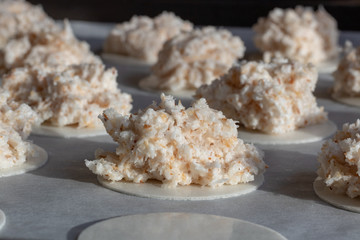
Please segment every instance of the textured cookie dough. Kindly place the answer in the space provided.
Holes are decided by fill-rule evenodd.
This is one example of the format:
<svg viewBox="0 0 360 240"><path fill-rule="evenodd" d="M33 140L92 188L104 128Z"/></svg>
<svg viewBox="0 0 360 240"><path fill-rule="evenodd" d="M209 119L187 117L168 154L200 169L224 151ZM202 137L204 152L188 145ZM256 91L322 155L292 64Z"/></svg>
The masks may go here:
<svg viewBox="0 0 360 240"><path fill-rule="evenodd" d="M101 127L102 123L97 117L103 110L110 107L114 108L122 114L128 114L132 107L131 102L132 100L130 95L123 93L118 89L116 80L117 72L114 68L107 69L101 64L82 64L68 66L62 71L45 72L35 68L18 68L14 69L8 74L3 76L2 87L10 92L10 98L18 102L27 104L39 114L42 123L45 122L53 126L72 126L80 128L92 128Z"/></svg>
<svg viewBox="0 0 360 240"><path fill-rule="evenodd" d="M344 57L341 60L336 71L333 74L334 79L333 92L333 97L338 98L346 97L347 98L351 98L360 97L360 47L354 48L350 42L345 43Z"/></svg>
<svg viewBox="0 0 360 240"><path fill-rule="evenodd" d="M46 15L41 6L35 6L25 1L21 0L0 0L0 49L4 47L9 40L15 36L25 34L31 32L39 32L43 29L49 28L50 29L56 29L58 28L55 23L51 18Z"/></svg>
<svg viewBox="0 0 360 240"><path fill-rule="evenodd" d="M299 61L303 63L311 63L318 65L323 62L336 57L339 51L338 44L338 36L337 23L335 19L327 13L323 7L319 7L317 11L307 7L298 6L294 9L284 9L276 8L269 13L268 17L264 18L260 18L253 28L255 32L255 44L261 51L265 53L266 58L273 57L284 57Z"/></svg>
<svg viewBox="0 0 360 240"><path fill-rule="evenodd" d="M222 111L226 117L231 118L237 121L248 129L253 130L258 130L270 134L281 134L293 131L302 127L323 122L327 120L327 116L322 107L318 107L313 93L317 79L317 70L311 65L304 65L300 63L284 59L275 59L269 63L250 61L248 62L244 61L230 69L228 73L210 84L201 86L196 93L195 98L206 98L209 106Z"/></svg>
<svg viewBox="0 0 360 240"><path fill-rule="evenodd" d="M44 29L39 32L32 32L18 36L10 40L0 51L0 72L4 73L14 68L23 67L31 67L40 69L47 72L64 70L68 66L73 64L90 63L101 63L101 60L90 51L89 46L86 42L82 42L76 39L73 33L70 25L68 21L64 21L64 29Z"/></svg>
<svg viewBox="0 0 360 240"><path fill-rule="evenodd" d="M191 32L179 35L166 42L163 48L160 52L158 61L152 68L152 75L144 79L140 82L140 86L144 88L167 90L175 91L182 90L194 90L203 84L208 84L218 77L226 73L231 66L237 61L237 59L243 57L245 49L244 45L240 38L232 35L230 32L224 29L216 29L212 27L207 27L202 29L198 29Z"/></svg>
<svg viewBox="0 0 360 240"><path fill-rule="evenodd" d="M104 52L128 56L134 58L142 60L149 63L155 63L157 60L158 54L165 42L175 36L192 30L193 28L193 24L187 21L181 19L170 12L164 12L152 19L146 16L133 16L129 22L116 25L109 34L104 45Z"/></svg>
<svg viewBox="0 0 360 240"><path fill-rule="evenodd" d="M39 121L37 114L28 106L24 104L19 104L10 100L9 99L10 94L4 90L0 90L0 169L8 169L23 164L32 148L29 142L25 141L31 130L32 125L38 123Z"/></svg>
<svg viewBox="0 0 360 240"><path fill-rule="evenodd" d="M204 99L197 100L190 108L186 109L180 104L176 104L172 97L161 95L162 102L158 105L154 104L136 114L124 116L111 109L105 110L101 117L107 131L119 145L114 153L97 150L95 154L96 160L91 161L85 160L86 166L94 173L110 181L118 181L123 180L138 183L143 183L151 179L162 181L164 186L171 187L194 184L205 186L217 187L226 184L232 185L254 181L255 177L264 171L265 166L262 153L252 145L244 144L242 140L238 139L235 121L226 118L221 112L209 108Z"/></svg>
<svg viewBox="0 0 360 240"><path fill-rule="evenodd" d="M338 131L333 138L324 143L318 158L320 166L317 172L320 178L325 184L329 188L334 192L340 194L345 194L352 198L358 197L360 194L360 179L359 174L360 156L359 152L360 144L360 121L359 119L354 123L350 124L348 123L344 124L342 130Z"/></svg>

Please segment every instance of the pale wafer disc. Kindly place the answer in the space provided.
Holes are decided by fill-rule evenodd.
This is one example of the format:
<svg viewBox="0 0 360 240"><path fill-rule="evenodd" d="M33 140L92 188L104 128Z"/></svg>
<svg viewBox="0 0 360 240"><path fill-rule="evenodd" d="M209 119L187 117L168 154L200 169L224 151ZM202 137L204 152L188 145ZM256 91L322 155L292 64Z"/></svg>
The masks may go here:
<svg viewBox="0 0 360 240"><path fill-rule="evenodd" d="M176 240L182 239L191 240L197 240L201 239L208 240L283 240L287 239L279 233L269 228L253 223L238 219L212 215L189 213L150 213L152 214L132 215L108 219L97 223L87 228L79 235L78 240L105 240L120 239L127 240L131 239L142 240L161 240L159 239Z"/></svg>
<svg viewBox="0 0 360 240"><path fill-rule="evenodd" d="M59 127L48 125L39 125L41 126L37 126L33 127L32 134L47 136L61 137L66 138L73 138L71 137L78 138L89 137L103 135L107 135L106 131L104 127L98 128L78 128L70 126Z"/></svg>
<svg viewBox="0 0 360 240"><path fill-rule="evenodd" d="M330 136L336 132L337 126L331 121L327 121L320 124L312 125L287 133L279 135L274 135L263 133L259 131L255 131L246 129L240 126L238 133L238 137L245 142L256 143L254 144L275 145L298 144L320 141Z"/></svg>
<svg viewBox="0 0 360 240"><path fill-rule="evenodd" d="M39 168L43 166L47 161L48 159L48 155L46 151L42 148L34 144L31 144L32 150L32 151L28 156L25 162L26 163L9 168L4 169L0 169L0 177L5 177L22 174Z"/></svg>
<svg viewBox="0 0 360 240"><path fill-rule="evenodd" d="M150 66L154 64L155 63L150 63L140 59L137 59L133 57L116 54L106 53L102 53L100 57L109 62L111 62L117 64L126 65L145 66Z"/></svg>
<svg viewBox="0 0 360 240"><path fill-rule="evenodd" d="M336 207L350 211L358 213L360 213L360 199L358 198L351 198L348 196L344 194L338 194L329 189L326 185L323 180L318 177L319 178L316 178L313 184L314 190L318 197L325 201L326 202Z"/></svg>
<svg viewBox="0 0 360 240"><path fill-rule="evenodd" d="M4 212L0 209L0 230L3 228L6 222L6 217Z"/></svg>
<svg viewBox="0 0 360 240"><path fill-rule="evenodd" d="M360 97L339 97L332 95L332 98L338 102L346 104L352 106L360 107Z"/></svg>
<svg viewBox="0 0 360 240"><path fill-rule="evenodd" d="M101 185L112 190L131 195L142 197L169 200L210 200L217 199L234 197L246 194L256 190L263 183L264 179L263 174L255 177L254 181L247 183L242 183L235 185L224 185L216 188L206 187L202 187L199 185L179 186L175 188L168 188L162 187L162 183L159 181L151 180L144 183L136 183L123 181L113 182L106 180L100 176L98 176L98 180Z"/></svg>

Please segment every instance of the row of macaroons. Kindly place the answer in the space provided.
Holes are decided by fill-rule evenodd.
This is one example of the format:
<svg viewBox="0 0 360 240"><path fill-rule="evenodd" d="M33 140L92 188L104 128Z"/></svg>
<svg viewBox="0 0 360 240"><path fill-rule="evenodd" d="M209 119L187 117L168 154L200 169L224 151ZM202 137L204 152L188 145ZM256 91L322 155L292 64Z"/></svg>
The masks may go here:
<svg viewBox="0 0 360 240"><path fill-rule="evenodd" d="M3 87L10 93L7 97L16 102L11 104L29 103L38 115L42 123L46 121L55 126L63 126L76 124L80 127L91 127L95 125L97 115L103 110L109 107L110 103L122 114L128 113L131 107L129 95L120 93L116 86L116 73L114 69L106 70L96 57L90 52L86 44L77 40L73 35L70 26L65 22L65 29L61 30L53 26L47 31L34 31L30 36L25 34L21 37L11 39L2 50L5 56L8 73L3 76ZM212 107L220 109L226 116L238 121L247 128L261 130L266 133L275 134L285 133L309 125L324 122L327 118L322 108L317 107L315 99L312 94L317 80L317 73L313 66L284 59L276 59L268 63L260 62L243 62L237 67L231 68L229 72L219 80L215 81L213 85L201 87L197 93L197 98L204 96ZM19 51L9 51L10 46L27 47L27 51L23 58L7 54ZM324 134L331 134L334 126L330 124L325 127ZM76 66L77 62L91 62L91 64L83 63ZM22 133L23 137L29 134L27 130ZM68 61L69 53L72 57L72 61ZM213 28L205 31L213 32ZM327 136L317 136L323 138Z"/></svg>
<svg viewBox="0 0 360 240"><path fill-rule="evenodd" d="M139 183L145 182L149 179L156 179L171 187L182 185L196 184L224 188L220 185L234 185L241 183L255 181L260 185L262 181L255 178L265 170L262 153L251 145L245 144L238 138L237 125L232 119L227 119L221 111L214 110L207 105L205 99L200 99L194 102L192 107L186 109L180 103L176 104L172 97L163 95L162 102L158 105L154 104L135 114L125 115L117 112L113 109L106 109L100 117L107 131L119 145L115 154L101 151L96 151L96 161L86 161L86 165L95 173L101 176L100 180L106 185L106 180L119 181L123 179ZM36 122L36 114L29 106L12 102L7 99L8 93L3 91L0 98L4 101L2 107L2 130L4 134L2 138L2 175L17 174L34 168L33 163L43 165L47 157L45 152L23 140L28 135L31 122ZM334 191L345 192L352 197L357 197L356 185L358 174L351 170L351 166L355 164L358 158L355 153L358 142L360 123L358 120L355 124L345 124L342 131L338 132L333 140L326 142L319 157L321 165L319 174ZM333 133L326 132L327 135L321 136L319 140ZM343 177L339 179L340 170ZM233 189L230 196L234 196ZM110 188L115 188L110 184Z"/></svg>
<svg viewBox="0 0 360 240"><path fill-rule="evenodd" d="M80 128L94 129L102 124L97 119L97 115L105 109L112 107L123 113L129 113L131 106L131 97L127 94L122 94L116 87L116 71L112 69L106 70L101 61L90 52L87 43L79 42L74 36L69 25L65 22L64 31L54 26L50 27L45 31L35 30L29 34L24 33L21 37L10 38L1 51L4 59L3 71L8 72L3 77L2 87L10 92L10 99L23 103L29 104L39 115L41 122L47 122L51 125L58 126L76 125ZM249 129L254 129L270 133L283 133L304 126L322 121L325 117L322 109L317 107L311 92L314 88L317 77L316 70L309 65L303 65L294 61L282 60L277 59L268 63L256 62L241 63L239 68L233 68L219 81L215 81L207 87L200 88L197 93L197 97L205 97L211 106L223 111L227 117L233 118ZM198 76L205 76L213 81L216 75L201 69L212 69L219 73L226 73L234 60L226 60L227 66L201 59L176 70L170 68L170 72L175 72L175 78L170 74L165 74L172 79L169 86L176 86L178 79L190 78L192 83L197 82L194 86L202 82L196 80ZM203 41L220 43L225 38L232 39L227 32L219 33L213 29L204 29L195 33L202 41L189 43L192 48L179 52L198 55L196 51ZM227 47L221 48L215 47L216 59L227 59ZM238 45L239 41L229 39L228 43ZM156 77L150 76L151 82L157 82ZM174 40L175 46L182 39ZM286 109L293 109L290 115ZM215 99L211 99L215 95L220 95ZM215 46L220 44L209 44ZM352 84L342 84L347 86Z"/></svg>
<svg viewBox="0 0 360 240"><path fill-rule="evenodd" d="M127 113L130 109L130 97L125 94L120 94L115 86L116 73L112 70L105 71L103 65L98 64L96 59L88 50L84 44L77 41L73 35L69 26L65 23L65 28L62 32L57 29L52 32L42 32L32 35L32 39L25 38L19 39L20 43L24 41L30 44L33 38L38 37L44 41L35 41L25 59L24 68L11 69L9 73L3 76L3 85L10 93L8 97L20 104L30 100L32 108L37 113L42 122L47 121L56 126L64 126L76 123L80 127L95 120L100 111L100 107L106 108L110 102L115 103L109 96L122 96L114 106L118 106L120 113ZM284 133L308 125L326 121L326 115L322 108L318 108L312 94L317 78L316 70L310 65L305 65L295 62L282 59L277 59L270 63L254 62L242 63L240 67L234 67L223 77L222 81L215 81L220 87L215 86L226 98L223 103L217 99L208 99L212 106L227 106L221 109L225 114L251 129L259 129L269 133ZM78 52L83 53L79 59L83 60L88 58L97 63L65 66L58 63L59 54L53 56L52 48L56 44L57 53L67 53L69 46L78 46ZM47 60L51 56L55 59L45 64L46 70L35 66L28 67L29 63L39 62L36 56L44 48L48 50ZM325 134L331 135L334 125L325 125ZM232 89L228 86L237 86L242 87L242 91L227 92ZM249 117L244 120L236 119L236 115ZM219 95L210 93L214 91L210 86L208 96ZM64 46L62 51L57 50L59 45ZM206 90L202 89L204 93L199 93L206 95ZM236 113L240 108L243 112ZM320 135L320 139L327 136ZM58 112L52 110L57 108ZM18 61L15 65L19 65Z"/></svg>
<svg viewBox="0 0 360 240"><path fill-rule="evenodd" d="M342 193L346 192L350 197L356 197L356 192L357 188L356 184L358 176L352 175L354 171L345 172L343 171L352 167L350 166L354 166L354 160L350 157L353 155L356 148L357 139L356 136L356 132L359 128L359 122L355 123L357 124L347 125L344 126L344 131L337 134L333 141L328 143L329 148L328 152L335 151L337 154L339 149L340 148L344 150L343 154L333 158L334 154L325 155L326 152L319 156L319 160L324 159L321 170L319 170L319 175L323 174L326 178L324 176L325 183L332 187L334 191L338 191ZM263 171L264 165L262 161L260 161L261 157L260 152L256 152L256 149L250 147L252 145L242 144L232 139L238 134L234 129L234 123L230 121L223 120L224 116L220 115L221 113L214 111L215 116L221 116L221 118L216 120L221 121L219 132L231 132L232 136L221 136L223 137L219 143L215 142L210 142L208 146L217 146L234 147L235 145L237 149L241 149L245 150L244 153L248 155L252 153L256 164L249 162L245 161L245 159L242 159L241 164L235 165L233 166L232 170L240 168L245 168L246 171L243 172L244 176L237 178L236 173L232 178L234 182L238 180L242 181L246 179L246 177L250 179L254 177L255 186L253 185L246 189L246 184L240 184L234 185L235 189L230 185L223 186L217 189L221 189L229 192L219 194L216 190L206 196L193 196L193 200L204 199L212 199L222 197L236 196L242 194L246 193L257 188L262 182L261 177L260 179L253 176L256 171L259 175ZM57 94L61 95L62 91L74 88L77 89L78 87L74 87L67 83L71 77L79 75L84 76L88 76L92 74L96 73L102 76L110 76L110 71L99 71L95 69L102 69L96 65L84 65L80 66L73 66L67 69L63 72L61 74L57 73L47 73L41 72L37 69L26 69L23 73L21 69L12 70L12 74L18 76L25 73L28 82L28 74L31 76L36 76L35 78L39 80L42 79L43 83L49 84L50 86L49 88L54 88L60 85L61 86L55 90L57 91L52 90ZM24 119L16 119L14 122L14 115L21 113L22 118L32 119L31 121L36 121L36 116L31 113L29 109L24 105L20 105L16 103L9 101L9 103L5 96L6 106L2 106L2 111L5 111L7 113L2 115L2 122L1 126L2 130L9 131L7 134L3 134L8 141L11 137L15 137L8 142L16 143L19 139L15 132L19 131L20 137L24 137L28 134L26 129L29 125L28 126L29 122L25 123L21 123ZM21 159L21 149L23 150L29 147L31 154L25 154L25 162L19 166L23 167L29 162L31 166L31 161L41 162L37 164L43 165L46 158L46 152L45 152L33 145L30 145L25 142L24 144L20 144L16 146L20 150L18 155ZM128 193L150 197L154 197L152 190L146 192L146 190L140 190L140 193L136 192L139 185L133 185L128 189L123 189L123 186L115 186L107 181L103 179L99 178L99 181L105 186L112 188L120 188L119 192L120 191L126 192L129 191ZM111 114L114 114L114 118L112 120L110 117L110 122L115 119L120 121L119 125L116 120L113 125L108 123L108 128L115 127L119 126L119 128L131 125L130 128L137 124L128 119L125 115L119 114L122 116L116 115L110 111L108 114L103 115L103 121L105 122L106 116L111 116ZM199 103L192 108L198 107L199 112L197 113L192 109L186 109L188 115L190 115L188 120L200 121L202 126L204 123L199 120L208 120L207 116L203 117L203 112L204 105L201 105L201 99ZM154 114L154 111L159 113L157 120L162 121L168 120L169 116L165 116L162 114L168 110L169 112L169 104L163 103L163 110L161 106L157 106L151 107L144 112L149 115ZM221 181L212 181L212 179L207 179L203 177L199 177L205 172L202 168L202 162L196 162L196 164L191 165L191 170L195 172L193 173L198 175L197 179L200 181L199 184L204 183L208 180L214 183L219 184L223 184L227 182ZM101 152L97 152L98 161L102 159L106 162L99 162L100 164L103 163L103 166L111 166L106 170L113 170L115 166L109 165L105 165L107 164L106 160L111 160L111 162L115 160L119 160L122 155L116 156L115 155L115 159L113 154ZM159 198L182 199L182 197L174 197L174 191L171 192L170 190L165 188L165 193L160 193L155 194L155 197ZM145 130L150 128L150 132L153 132L152 128L155 127L155 134L159 130L167 130L165 129L160 129L156 128L156 124L151 125L149 124L142 124L142 130L147 131ZM131 134L130 130L129 128L127 132L125 129L126 134L119 134L118 139L122 138L123 142L122 146L125 146L124 143L132 143L129 141L125 141L126 138L131 136L121 136L124 135ZM339 173L339 169L342 171L343 177L339 182L334 181L334 175L331 175L331 173ZM180 115L182 115L181 107L177 106L173 106L176 108L181 108L179 109L171 110L171 114L175 114L176 110L179 110L178 117L177 119L174 115L173 122L177 122ZM188 157L189 154L187 153L191 148L191 147L187 149L183 147L185 149L178 149L182 151L183 157ZM33 89L27 96L37 97L38 91L35 87L36 91ZM141 182L150 176L143 175L145 176L132 177ZM197 134L191 138L194 142L191 144L201 143L201 141L197 142L198 138L196 138ZM201 131L196 128L196 123L195 125L193 121L189 126L195 127L194 132ZM237 71L243 72L240 70L235 68L230 71L235 76ZM214 176L225 177L215 171L212 172ZM219 163L221 167L221 162L217 162L213 165L220 170ZM4 151L4 157L8 158L9 151ZM141 148L140 143L133 142L137 148ZM247 64L258 64L256 63L250 62L252 63L244 63L243 69L245 69ZM60 81L52 87L50 83L54 81ZM225 126L233 130L226 131L222 131ZM97 170L102 167L99 164L97 167L93 167L93 169ZM158 147L161 146L162 142L154 142L155 145L160 144ZM203 151L196 151L191 153L192 155L198 153ZM138 115L142 115L138 113L138 114L132 115L134 119ZM230 74L228 74L225 78L231 79ZM209 127L215 127L219 128L218 124L217 126L209 125ZM340 143L338 147L334 147L334 144ZM231 158L231 154L227 154L226 157ZM169 181L166 183L170 185L174 183ZM219 152L220 150L225 151L221 147L218 148ZM149 118L150 123L155 119ZM144 120L140 116L136 119ZM168 176L171 176L172 172L168 172ZM288 61L281 60L282 64ZM150 185L139 184L145 187ZM4 99L4 95L8 93L4 93L1 98ZM103 177L110 177L106 175L106 171ZM264 81L264 85L268 84L268 82ZM257 94L257 88L253 92ZM236 156L238 160L242 156ZM344 164L344 168L338 163ZM180 181L184 177L181 174ZM162 180L164 180L166 176L162 176ZM168 156L165 152L163 157ZM204 133L209 134L206 129ZM151 154L151 152L149 151L145 154ZM316 193L320 194L318 188ZM13 109L14 113L8 110ZM326 189L320 189L325 191L329 189L325 188ZM345 153L345 149L350 150ZM129 161L134 160L134 159L129 158ZM132 165L130 169L126 169L127 171L131 170ZM47 104L42 104L41 108L42 107ZM203 119L197 119L202 116ZM176 169L176 167L180 168L180 166L176 166L174 163ZM350 209L354 211L359 211L354 209ZM213 147L211 147L211 150L214 151ZM205 152L209 154L209 150ZM232 153L232 151L228 151L226 152ZM117 183L121 185L121 181ZM88 80L88 82L93 82L90 80ZM158 123L156 121L151 123ZM189 144L189 146L195 146L190 144ZM146 150L151 150L151 146L150 148ZM115 172L114 175L119 174ZM177 189L178 192L182 190ZM83 70L84 67L87 70ZM91 74L87 73L91 71ZM251 81L255 81L252 78ZM113 84L112 86L109 88L113 88ZM28 113L24 114L24 111ZM176 130L174 134L177 134ZM349 141L349 135L351 136ZM79 77L74 79L79 79ZM254 115L258 114L256 112ZM126 176L129 178L131 176ZM189 178L188 176L185 180ZM88 79L91 79L89 76ZM71 102L68 103L71 105ZM24 126L20 125L24 124ZM191 134L191 132L187 134ZM347 146L344 144L348 144ZM174 166L170 167L174 168Z"/></svg>
<svg viewBox="0 0 360 240"><path fill-rule="evenodd" d="M134 59L142 60L153 66L151 75L140 82L140 88L151 89L176 92L174 91L194 90L204 84L209 84L215 79L225 74L236 61L244 56L245 48L240 37L232 35L228 30L211 27L207 27L200 29L194 29L192 24L177 17L173 14L165 12L152 19L145 16L134 16L130 21L116 25L105 40L103 58L123 62L127 56L134 64ZM268 62L273 58L286 58L295 60L305 64L312 63L322 71L331 71L336 68L339 52L337 23L321 6L315 13L311 8L298 7L293 9L274 9L267 18L261 18L254 28L255 32L255 44L264 54L263 59Z"/></svg>

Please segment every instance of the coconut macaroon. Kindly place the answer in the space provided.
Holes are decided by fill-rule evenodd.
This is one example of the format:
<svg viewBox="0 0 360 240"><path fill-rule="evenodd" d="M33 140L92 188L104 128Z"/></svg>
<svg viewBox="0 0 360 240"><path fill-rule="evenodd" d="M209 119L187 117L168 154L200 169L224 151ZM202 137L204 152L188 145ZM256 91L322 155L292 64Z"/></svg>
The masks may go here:
<svg viewBox="0 0 360 240"><path fill-rule="evenodd" d="M55 23L51 18L46 15L41 6L35 6L25 1L21 0L0 0L0 48L4 47L7 42L13 37L30 32L38 32L45 28L56 29L57 27Z"/></svg>
<svg viewBox="0 0 360 240"><path fill-rule="evenodd" d="M198 29L191 32L179 35L166 42L163 48L160 52L158 61L152 68L152 75L140 82L140 86L146 88L168 90L174 91L179 90L194 90L203 84L207 84L227 72L230 67L237 61L237 59L243 57L245 49L244 45L240 38L231 34L230 32L224 29L216 29L212 27L207 27L202 29Z"/></svg>
<svg viewBox="0 0 360 240"><path fill-rule="evenodd" d="M133 16L130 21L115 26L110 33L104 45L104 52L128 56L148 62L153 63L157 61L158 54L166 41L179 34L193 30L193 24L187 21L185 21L170 12L164 12L152 19L146 16Z"/></svg>
<svg viewBox="0 0 360 240"><path fill-rule="evenodd" d="M89 50L89 46L86 42L82 42L76 39L73 33L70 25L68 21L64 21L64 28L58 30L48 29L38 32L32 32L22 35L20 35L10 40L0 51L0 71L6 72L13 68L26 66L42 68L43 71L63 70L67 66L72 64L89 63L100 63L101 61Z"/></svg>
<svg viewBox="0 0 360 240"><path fill-rule="evenodd" d="M159 105L154 104L135 114L125 116L112 109L107 109L100 117L107 131L119 145L114 153L97 150L95 154L96 160L91 161L85 160L86 166L93 172L108 180L115 181L125 180L141 184L149 179L161 180L165 186L174 187L180 185L196 184L213 187L228 184L246 183L254 180L254 176L260 174L264 171L265 165L262 159L263 155L253 145L245 144L237 136L236 123L232 120L227 118L219 111L209 108L204 98L197 101L190 108L186 109L180 103L176 104L172 97L161 95L161 101Z"/></svg>
<svg viewBox="0 0 360 240"><path fill-rule="evenodd" d="M2 87L10 92L10 98L17 102L25 103L32 107L40 116L42 122L47 122L54 126L59 126L74 125L79 128L92 128L101 126L101 121L96 117L106 108L112 107L123 114L128 114L132 107L131 102L132 100L130 95L121 92L117 87L116 77L118 72L113 68L105 70L104 64L82 64L67 66L65 70L61 71L45 72L36 68L18 68L14 69L8 74L3 76Z"/></svg>
<svg viewBox="0 0 360 240"><path fill-rule="evenodd" d="M325 61L336 57L338 53L338 33L336 20L326 12L324 8L320 6L317 11L307 7L298 6L294 9L284 9L276 8L270 12L267 18L260 18L253 28L255 32L255 44L259 49L265 53L266 58L273 56L293 59L305 63L311 63L318 65Z"/></svg>
<svg viewBox="0 0 360 240"><path fill-rule="evenodd" d="M13 101L9 100L10 93L1 89L0 92L0 169L10 168L14 166L19 165L25 162L28 153L31 149L30 143L24 141L28 136L31 130L31 125L39 123L39 119L37 114L28 106L24 104L19 104Z"/></svg>
<svg viewBox="0 0 360 240"><path fill-rule="evenodd" d="M306 65L286 59L275 59L270 63L251 61L248 62L244 61L230 69L227 74L208 85L204 85L199 88L196 93L195 98L206 98L210 107L220 110L229 118L236 120L247 129L258 130L270 134L281 134L292 131L298 128L313 124L319 123L327 120L327 115L324 111L323 107L318 107L313 93L317 79L317 72L313 65L310 64Z"/></svg>
<svg viewBox="0 0 360 240"><path fill-rule="evenodd" d="M340 62L337 69L333 74L334 79L333 92L334 97L360 97L360 47L354 48L350 42L346 42L345 48L344 52L345 54Z"/></svg>
<svg viewBox="0 0 360 240"><path fill-rule="evenodd" d="M360 172L359 168L360 164L360 157L359 153L360 143L360 121L359 119L354 123L350 124L348 123L344 124L342 130L338 131L333 138L325 142L318 157L318 159L320 166L317 172L319 176L326 185L328 187L337 193L342 194L346 193L349 197L354 198L360 195Z"/></svg>

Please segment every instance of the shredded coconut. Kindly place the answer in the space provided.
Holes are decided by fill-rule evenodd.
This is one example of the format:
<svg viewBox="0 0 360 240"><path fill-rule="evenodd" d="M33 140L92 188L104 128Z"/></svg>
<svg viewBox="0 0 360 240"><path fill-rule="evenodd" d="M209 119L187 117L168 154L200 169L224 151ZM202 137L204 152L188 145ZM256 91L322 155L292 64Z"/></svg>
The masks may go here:
<svg viewBox="0 0 360 240"><path fill-rule="evenodd" d="M100 117L104 124L107 131L119 145L114 153L97 150L95 154L96 160L91 161L85 160L86 165L92 172L112 181L124 180L139 183L145 182L149 179L156 179L162 181L164 186L173 187L180 185L196 184L215 187L225 184L232 184L245 183L254 180L254 176L263 172L265 167L263 160L263 154L250 144L244 144L242 140L237 138L236 124L233 120L225 118L223 114L219 111L209 108L204 99L197 100L190 108L186 109L179 103L177 105L172 97L161 95L162 102L158 105L154 104L136 114L125 116L118 113L112 109L105 110Z"/></svg>
<svg viewBox="0 0 360 240"><path fill-rule="evenodd" d="M325 121L327 116L322 107L317 107L316 100L312 93L314 90L317 79L317 71L311 64L305 65L285 59L275 59L270 63L250 61L242 61L239 66L234 66L227 74L208 85L203 85L197 90L195 98L206 98L210 107L223 111L227 117L238 121L244 126L249 129L262 131L271 134L280 134L288 132L307 125L314 124Z"/></svg>
<svg viewBox="0 0 360 240"><path fill-rule="evenodd" d="M257 23L253 28L255 32L255 44L261 51L265 52L265 58L272 56L290 58L305 63L312 63L317 65L338 55L338 36L337 23L335 19L327 13L325 9L321 7L316 11L307 7L298 6L294 9L282 9L276 8L270 12L267 18L260 18Z"/></svg>
<svg viewBox="0 0 360 240"><path fill-rule="evenodd" d="M117 87L116 77L118 72L113 68L105 70L105 67L101 64L83 64L67 66L63 71L44 72L36 68L18 68L14 69L8 74L3 76L2 87L10 92L11 99L21 103L25 103L31 106L40 116L42 122L46 121L52 125L56 126L75 125L80 128L89 127L97 127L101 126L101 122L97 117L104 109L112 107L123 114L127 114L131 109L131 96L120 91Z"/></svg>
<svg viewBox="0 0 360 240"><path fill-rule="evenodd" d="M141 86L156 89L173 90L171 91L182 90L194 90L203 84L207 84L227 72L230 67L237 61L237 59L243 57L245 49L244 45L240 38L232 35L229 31L222 29L217 30L211 27L207 27L202 29L198 29L191 32L179 35L166 42L159 54L158 62L152 67L152 75L140 82Z"/></svg>
<svg viewBox="0 0 360 240"><path fill-rule="evenodd" d="M337 69L333 74L334 79L333 92L334 95L340 97L360 97L360 47L354 48L350 42L346 42L345 49L345 54L341 61L340 61L339 65Z"/></svg>
<svg viewBox="0 0 360 240"><path fill-rule="evenodd" d="M0 51L0 71L6 72L13 68L26 66L42 68L43 71L47 71L60 70L71 64L90 63L101 63L100 59L91 53L89 49L89 45L85 42L81 42L76 39L73 33L70 25L68 21L64 21L64 29L60 30L45 29L40 32L32 32L12 38Z"/></svg>
<svg viewBox="0 0 360 240"><path fill-rule="evenodd" d="M28 136L31 130L31 126L34 124L38 124L39 120L37 114L28 106L24 104L18 104L10 100L9 99L9 93L1 89L0 92L0 169L9 168L23 163L26 161L26 157L31 148L28 142L24 141Z"/></svg>
<svg viewBox="0 0 360 240"><path fill-rule="evenodd" d="M0 49L13 37L20 34L24 34L30 32L39 32L40 30L45 28L56 29L57 27L55 23L51 18L46 15L41 6L35 6L25 1L21 0L0 0Z"/></svg>
<svg viewBox="0 0 360 240"><path fill-rule="evenodd" d="M349 197L354 198L360 196L360 150L360 122L359 118L356 122L351 124L347 123L343 125L342 131L338 131L333 138L325 142L318 157L318 159L320 166L317 172L319 176L325 183L328 187L337 193L342 194L346 193Z"/></svg>
<svg viewBox="0 0 360 240"><path fill-rule="evenodd" d="M112 53L129 56L153 63L157 61L158 54L166 41L179 34L193 30L193 24L187 21L184 21L170 12L164 12L152 19L146 16L133 16L129 22L116 25L109 35L104 46L104 51L108 53Z"/></svg>

